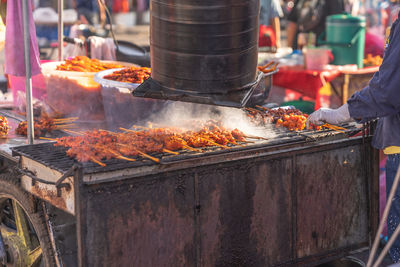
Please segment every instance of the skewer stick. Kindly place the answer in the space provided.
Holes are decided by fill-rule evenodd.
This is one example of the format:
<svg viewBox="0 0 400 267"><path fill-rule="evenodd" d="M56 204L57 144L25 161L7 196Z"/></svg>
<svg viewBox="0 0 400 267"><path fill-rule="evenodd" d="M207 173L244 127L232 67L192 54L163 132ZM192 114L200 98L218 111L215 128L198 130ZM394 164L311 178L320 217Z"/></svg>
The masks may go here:
<svg viewBox="0 0 400 267"><path fill-rule="evenodd" d="M113 135L117 135L117 133L110 131L102 129L99 129L99 131L107 132L108 133Z"/></svg>
<svg viewBox="0 0 400 267"><path fill-rule="evenodd" d="M249 111L252 111L258 113L264 113L262 111L252 108L248 107L244 108Z"/></svg>
<svg viewBox="0 0 400 267"><path fill-rule="evenodd" d="M329 126L336 129L342 130L346 130L348 129L339 126L326 123L325 125Z"/></svg>
<svg viewBox="0 0 400 267"><path fill-rule="evenodd" d="M52 120L76 120L80 118L78 117L68 117L64 118L55 118Z"/></svg>
<svg viewBox="0 0 400 267"><path fill-rule="evenodd" d="M74 134L79 135L84 135L84 133L79 132L75 131L71 131L71 130L64 129L65 132Z"/></svg>
<svg viewBox="0 0 400 267"><path fill-rule="evenodd" d="M132 161L133 162L137 160L130 158L126 157L111 149L107 149L109 152L116 156L117 159L120 159L128 161Z"/></svg>
<svg viewBox="0 0 400 267"><path fill-rule="evenodd" d="M163 152L175 155L179 155L179 153L174 151L169 150L164 148L163 151Z"/></svg>
<svg viewBox="0 0 400 267"><path fill-rule="evenodd" d="M45 140L53 141L57 141L57 139L49 138L44 137L40 137L40 139Z"/></svg>
<svg viewBox="0 0 400 267"><path fill-rule="evenodd" d="M210 144L221 147L226 149L230 149L230 147L223 145L217 143L207 138L201 137L200 138L205 140L209 142Z"/></svg>
<svg viewBox="0 0 400 267"><path fill-rule="evenodd" d="M146 130L150 128L143 126L134 125L130 128L137 128L146 129ZM121 128L120 127L120 129L121 129Z"/></svg>
<svg viewBox="0 0 400 267"><path fill-rule="evenodd" d="M65 127L59 126L60 127L55 127L54 130L62 130L60 131L67 129L77 129L77 127L75 126L69 126Z"/></svg>
<svg viewBox="0 0 400 267"><path fill-rule="evenodd" d="M72 123L68 123L64 124L57 124L57 127L69 127L73 126L76 127L76 124Z"/></svg>
<svg viewBox="0 0 400 267"><path fill-rule="evenodd" d="M188 145L182 144L183 146L184 147L188 150L196 152L203 152L199 149L197 149L192 147Z"/></svg>
<svg viewBox="0 0 400 267"><path fill-rule="evenodd" d="M256 106L256 107L261 109L265 111L267 111L267 108L257 105Z"/></svg>
<svg viewBox="0 0 400 267"><path fill-rule="evenodd" d="M100 161L96 159L92 156L90 158L91 161L103 167L107 166L105 165L107 164L105 164Z"/></svg>
<svg viewBox="0 0 400 267"><path fill-rule="evenodd" d="M157 163L161 162L160 161L159 159L151 156L141 151L134 148L132 149L137 152L142 156L147 158Z"/></svg>
<svg viewBox="0 0 400 267"><path fill-rule="evenodd" d="M273 64L274 64L274 61L270 61L270 62L264 65L265 66L260 66L257 68L261 71L265 70L267 68Z"/></svg>
<svg viewBox="0 0 400 267"><path fill-rule="evenodd" d="M137 133L137 131L132 130L120 127L119 129L126 132L130 132Z"/></svg>
<svg viewBox="0 0 400 267"><path fill-rule="evenodd" d="M74 118L67 118L55 119L51 119L55 122L61 123L64 122L76 121L78 118L76 117Z"/></svg>
<svg viewBox="0 0 400 267"><path fill-rule="evenodd" d="M324 124L326 125L321 125L324 127L332 130L337 131L341 133L345 133L345 131L339 129L329 124Z"/></svg>
<svg viewBox="0 0 400 267"><path fill-rule="evenodd" d="M161 162L160 161L159 159L151 156L135 148L125 144L117 143L117 145L124 146L124 147L128 147L140 154L142 156L150 159L157 163Z"/></svg>
<svg viewBox="0 0 400 267"><path fill-rule="evenodd" d="M275 65L268 69L263 69L262 72L266 74L267 73L269 73L275 71L277 67L279 64L279 62L278 62L274 64Z"/></svg>
<svg viewBox="0 0 400 267"><path fill-rule="evenodd" d="M254 141L250 141L246 140L246 141L240 143L246 143L244 144L251 143L257 143Z"/></svg>
<svg viewBox="0 0 400 267"><path fill-rule="evenodd" d="M244 135L243 137L245 138L254 139L265 140L269 140L269 139L261 137L255 136L248 136Z"/></svg>

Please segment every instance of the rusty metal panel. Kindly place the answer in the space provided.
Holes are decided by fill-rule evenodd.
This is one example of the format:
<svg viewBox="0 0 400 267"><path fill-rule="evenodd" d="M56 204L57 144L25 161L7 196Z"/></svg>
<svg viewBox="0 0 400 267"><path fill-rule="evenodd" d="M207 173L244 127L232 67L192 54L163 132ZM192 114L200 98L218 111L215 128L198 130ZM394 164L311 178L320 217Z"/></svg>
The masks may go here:
<svg viewBox="0 0 400 267"><path fill-rule="evenodd" d="M195 261L194 224L194 211L193 176L181 175L150 177L144 179L132 179L128 181L108 183L101 186L85 186L88 199L81 199L86 215L83 229L86 259L82 266L144 266L192 266Z"/></svg>
<svg viewBox="0 0 400 267"><path fill-rule="evenodd" d="M367 182L365 170L362 160L361 146L349 146L336 149L300 155L296 156L296 163L295 176L297 192L297 202L296 249L298 258L320 254L358 244L368 244L369 239L368 226L368 209Z"/></svg>
<svg viewBox="0 0 400 267"><path fill-rule="evenodd" d="M112 182L87 184L82 178L82 172L75 177L75 195L77 215L78 249L80 256L80 266L297 266L311 266L329 257L334 259L358 248L367 246L373 219L370 205L377 202L370 199L377 196L368 192L376 189L377 183L371 183L372 174L377 174L373 162L369 173L363 163L364 148L360 138L322 143L316 143L283 149L260 148L242 152L240 157L219 156L217 160L206 159L200 163L186 162L181 169L139 177L138 173L115 178Z"/></svg>
<svg viewBox="0 0 400 267"><path fill-rule="evenodd" d="M62 188L60 197L57 194L57 189L55 185L51 185L35 182L37 183L32 183L32 178L25 175L21 177L21 185L24 189L37 197L46 201L50 203L54 206L71 214L75 215L74 194L73 178L71 177L67 178L65 182L70 184L70 189ZM44 178L48 181L55 182L63 175L61 173L55 170L49 168L42 164L30 159L25 157L21 157L21 164L22 168L28 169L38 177Z"/></svg>
<svg viewBox="0 0 400 267"><path fill-rule="evenodd" d="M272 266L292 259L292 252L290 248L292 244L291 189L291 177L292 163L291 159L280 159L282 160L258 161L251 160L243 161L238 164L225 164L226 166L210 168L199 173L198 183L200 236L201 240L201 266Z"/></svg>

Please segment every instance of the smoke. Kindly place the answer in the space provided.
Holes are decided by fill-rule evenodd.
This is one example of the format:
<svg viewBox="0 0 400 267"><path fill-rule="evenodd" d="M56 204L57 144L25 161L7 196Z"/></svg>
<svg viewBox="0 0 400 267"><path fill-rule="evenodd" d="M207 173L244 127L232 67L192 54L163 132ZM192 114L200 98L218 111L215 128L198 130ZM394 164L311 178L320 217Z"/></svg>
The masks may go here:
<svg viewBox="0 0 400 267"><path fill-rule="evenodd" d="M266 138L275 138L276 132L272 130L274 126L271 124L264 127L256 126L250 119L246 112L241 109L208 105L170 101L161 111L150 116L146 121L152 123L154 127L177 127L189 130L200 130L202 122L213 120L220 122L223 127L231 130L238 129L247 135L258 136Z"/></svg>

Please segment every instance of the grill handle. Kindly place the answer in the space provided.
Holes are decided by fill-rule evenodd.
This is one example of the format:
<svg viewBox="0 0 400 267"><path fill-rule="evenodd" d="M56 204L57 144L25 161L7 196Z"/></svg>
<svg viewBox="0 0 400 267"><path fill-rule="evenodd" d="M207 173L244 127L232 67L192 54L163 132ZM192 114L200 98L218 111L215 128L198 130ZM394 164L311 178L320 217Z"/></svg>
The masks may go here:
<svg viewBox="0 0 400 267"><path fill-rule="evenodd" d="M49 185L54 185L57 189L57 197L61 197L61 189L64 188L68 191L68 190L72 189L71 188L70 184L66 183L63 183L64 180L72 175L78 167L78 166L74 164L68 171L64 174L55 182L48 181L37 177L36 174L29 170L25 168L24 169L18 168L18 170L22 175L26 175L32 179L32 184L36 183L37 182Z"/></svg>

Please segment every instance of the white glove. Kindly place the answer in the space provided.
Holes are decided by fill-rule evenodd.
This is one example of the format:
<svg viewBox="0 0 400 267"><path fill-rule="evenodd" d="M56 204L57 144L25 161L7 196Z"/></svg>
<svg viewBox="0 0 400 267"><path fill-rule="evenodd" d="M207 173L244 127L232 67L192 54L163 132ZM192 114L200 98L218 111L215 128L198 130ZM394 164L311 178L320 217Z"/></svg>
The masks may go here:
<svg viewBox="0 0 400 267"><path fill-rule="evenodd" d="M312 123L316 125L322 125L325 123L333 124L335 125L346 122L351 121L351 119L347 103L336 109L322 108L314 112L309 116L307 120L307 124Z"/></svg>

